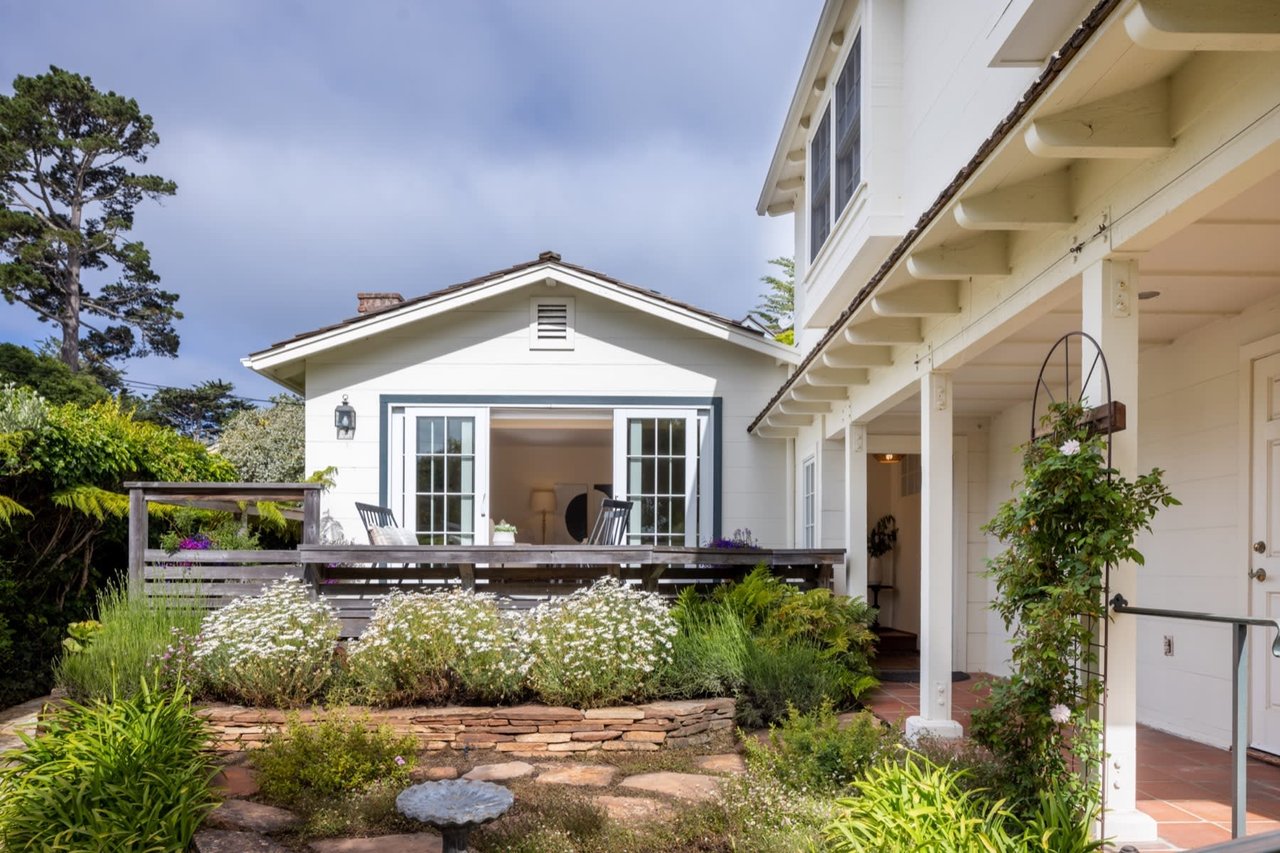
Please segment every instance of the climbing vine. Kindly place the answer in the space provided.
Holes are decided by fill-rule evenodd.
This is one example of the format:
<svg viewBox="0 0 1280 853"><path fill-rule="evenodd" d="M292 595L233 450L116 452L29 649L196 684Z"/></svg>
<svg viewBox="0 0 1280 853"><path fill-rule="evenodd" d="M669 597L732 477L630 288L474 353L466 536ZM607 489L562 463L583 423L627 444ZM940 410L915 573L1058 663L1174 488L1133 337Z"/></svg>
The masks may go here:
<svg viewBox="0 0 1280 853"><path fill-rule="evenodd" d="M1032 808L1040 791L1058 791L1083 810L1096 800L1097 790L1081 774L1100 760L1096 714L1102 688L1097 672L1094 634L1108 613L1103 590L1106 567L1144 561L1134 542L1160 508L1178 504L1163 482L1160 468L1129 481L1108 467L1104 436L1090 436L1080 405L1056 403L1042 422L1042 436L1024 447L1024 470L1020 491L1002 506L984 529L1007 547L988 564L998 592L992 605L1012 632L1012 676L994 684L987 707L974 715L973 735L993 752L1006 775L1015 807Z"/></svg>

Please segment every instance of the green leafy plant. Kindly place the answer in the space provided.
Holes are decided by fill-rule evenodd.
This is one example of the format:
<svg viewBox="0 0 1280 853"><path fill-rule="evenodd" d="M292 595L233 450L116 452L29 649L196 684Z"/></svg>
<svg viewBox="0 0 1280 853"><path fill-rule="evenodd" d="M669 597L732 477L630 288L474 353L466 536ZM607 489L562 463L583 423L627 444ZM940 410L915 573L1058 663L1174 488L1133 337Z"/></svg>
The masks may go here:
<svg viewBox="0 0 1280 853"><path fill-rule="evenodd" d="M628 588L613 579L606 578L561 600L537 606L523 625L522 638L530 653L528 684L544 702L594 708L649 693L658 685L658 676L670 662L672 639L678 627L660 596Z"/></svg>
<svg viewBox="0 0 1280 853"><path fill-rule="evenodd" d="M253 754L252 761L260 772L259 783L264 796L283 804L300 801L317 806L333 796L363 791L377 781L406 787L415 762L416 742L411 735L398 736L387 726L371 727L369 721L334 713L306 724L292 714L283 730L272 735L263 748Z"/></svg>
<svg viewBox="0 0 1280 853"><path fill-rule="evenodd" d="M513 524L509 523L502 519L494 525L495 532L508 532L513 534L517 532L517 526Z"/></svg>
<svg viewBox="0 0 1280 853"><path fill-rule="evenodd" d="M15 851L36 850L54 853L82 853L90 850L105 853L167 853L187 849L195 830L216 803L209 786L215 768L205 748L207 737L203 724L191 711L185 692L162 694L143 688L134 697L69 705L46 720L43 733L34 738L24 737L24 747L5 754L0 762L0 848Z"/></svg>
<svg viewBox="0 0 1280 853"><path fill-rule="evenodd" d="M812 642L802 639L781 643L765 643L753 638L744 666L743 683L738 693L735 713L738 724L746 728L759 728L784 718L791 707L808 711L829 703L843 707L851 702L857 694L858 683L850 672L838 662L824 655L822 649Z"/></svg>
<svg viewBox="0 0 1280 853"><path fill-rule="evenodd" d="M215 697L261 706L294 707L318 696L331 676L340 625L331 606L313 596L299 580L283 580L274 583L260 595L242 597L209 614L203 621L193 655L206 691Z"/></svg>
<svg viewBox="0 0 1280 853"><path fill-rule="evenodd" d="M749 737L743 740L748 766L769 774L790 787L819 794L833 794L845 789L898 743L897 734L872 714L865 711L854 714L845 724L840 720L828 700L812 712L802 713L792 706L779 725L771 726L767 743Z"/></svg>
<svg viewBox="0 0 1280 853"><path fill-rule="evenodd" d="M675 698L689 698L705 696L730 696L738 694L743 686L746 663L753 642L749 631L737 615L722 609L701 608L692 614L677 618L679 629L672 642L672 657L659 678L661 694ZM681 592L684 597L694 593L691 587Z"/></svg>
<svg viewBox="0 0 1280 853"><path fill-rule="evenodd" d="M886 515L880 518L868 532L867 547L868 556L873 558L883 556L894 548L897 540L898 530L894 516Z"/></svg>
<svg viewBox="0 0 1280 853"><path fill-rule="evenodd" d="M1010 853L1018 849L1017 833L1009 831L1014 819L1002 800L988 800L981 789L966 789L962 782L963 771L956 771L914 754L905 760L886 758L853 783L859 796L841 799L836 803L845 813L827 828L827 849L839 853L915 853L922 850L932 853Z"/></svg>
<svg viewBox="0 0 1280 853"><path fill-rule="evenodd" d="M380 600L361 638L349 644L347 663L350 678L366 701L386 705L419 701L436 702L452 698L490 703L512 699L521 693L527 660L513 621L499 610L494 596L462 590L435 594L393 594Z"/></svg>
<svg viewBox="0 0 1280 853"><path fill-rule="evenodd" d="M171 642L174 629L196 633L206 612L189 601L159 597L130 596L124 588L112 586L103 591L98 600L98 628L92 635L92 641L77 639L80 650L63 655L56 667L55 680L72 698L80 701L133 696L144 679L150 684L157 684L163 664L162 657ZM82 626L90 623L75 623L71 627Z"/></svg>
<svg viewBox="0 0 1280 853"><path fill-rule="evenodd" d="M1054 404L1044 422L1043 436L1024 447L1024 474L1019 493L1003 505L985 529L1008 548L988 564L998 592L992 605L1013 632L1011 678L993 684L988 706L974 714L973 734L1007 770L1013 806L1022 814L1036 810L1040 790L1059 790L1074 797L1077 812L1084 810L1093 794L1072 763L1088 773L1098 762L1097 727L1089 720L1100 699L1100 680L1088 674L1097 662L1091 642L1108 609L1102 593L1105 568L1128 562L1142 564L1143 558L1133 544L1160 508L1177 503L1162 482L1159 468L1130 481L1107 467L1104 438L1091 435L1079 405Z"/></svg>
<svg viewBox="0 0 1280 853"><path fill-rule="evenodd" d="M63 647L67 654L75 654L83 651L103 629L102 623L96 620L83 620L85 621L74 622L68 625L67 632L68 636L62 640Z"/></svg>

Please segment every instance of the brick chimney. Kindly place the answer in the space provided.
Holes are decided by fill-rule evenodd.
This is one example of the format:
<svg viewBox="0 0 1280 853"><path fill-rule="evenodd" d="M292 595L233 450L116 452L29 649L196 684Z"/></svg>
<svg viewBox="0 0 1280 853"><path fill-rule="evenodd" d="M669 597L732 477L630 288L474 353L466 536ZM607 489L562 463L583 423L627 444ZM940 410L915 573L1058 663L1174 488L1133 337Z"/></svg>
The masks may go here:
<svg viewBox="0 0 1280 853"><path fill-rule="evenodd" d="M357 292L358 313L363 314L370 313L402 303L404 299L400 293L388 292Z"/></svg>

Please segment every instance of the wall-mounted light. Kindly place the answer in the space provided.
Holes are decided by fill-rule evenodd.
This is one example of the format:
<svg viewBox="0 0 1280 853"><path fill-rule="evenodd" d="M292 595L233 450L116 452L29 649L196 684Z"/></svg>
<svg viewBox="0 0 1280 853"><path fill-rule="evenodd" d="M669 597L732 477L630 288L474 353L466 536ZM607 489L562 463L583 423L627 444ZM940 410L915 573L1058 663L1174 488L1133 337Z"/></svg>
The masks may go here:
<svg viewBox="0 0 1280 853"><path fill-rule="evenodd" d="M904 454L890 453L874 453L873 456L877 462L884 464L895 464L901 462Z"/></svg>
<svg viewBox="0 0 1280 853"><path fill-rule="evenodd" d="M344 394L340 405L336 406L334 412L334 422L337 432L337 439L351 439L354 435L356 424L356 411L348 402L348 396Z"/></svg>

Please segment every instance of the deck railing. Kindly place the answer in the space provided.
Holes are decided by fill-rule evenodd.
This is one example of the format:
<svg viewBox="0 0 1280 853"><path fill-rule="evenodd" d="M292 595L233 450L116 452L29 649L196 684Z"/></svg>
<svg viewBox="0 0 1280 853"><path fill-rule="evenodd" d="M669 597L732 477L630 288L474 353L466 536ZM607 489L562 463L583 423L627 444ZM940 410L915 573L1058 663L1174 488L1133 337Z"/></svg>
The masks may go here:
<svg viewBox="0 0 1280 853"><path fill-rule="evenodd" d="M836 565L844 563L843 549L711 549L644 545L400 546L319 544L319 487L313 484L228 484L128 483L131 499L130 542L130 588L143 594L195 599L204 606L219 607L238 596L257 593L277 579L292 577L307 581L334 606L343 622L343 636L359 636L377 601L394 590L425 591L461 588L498 594L507 607L528 607L549 597L569 594L605 575L670 597L689 586L705 589L741 578L759 564L786 582L806 588L831 586ZM178 503L237 512L252 512L255 501L299 501L302 509L292 514L303 521L303 540L296 550L176 551L147 548L146 502Z"/></svg>

